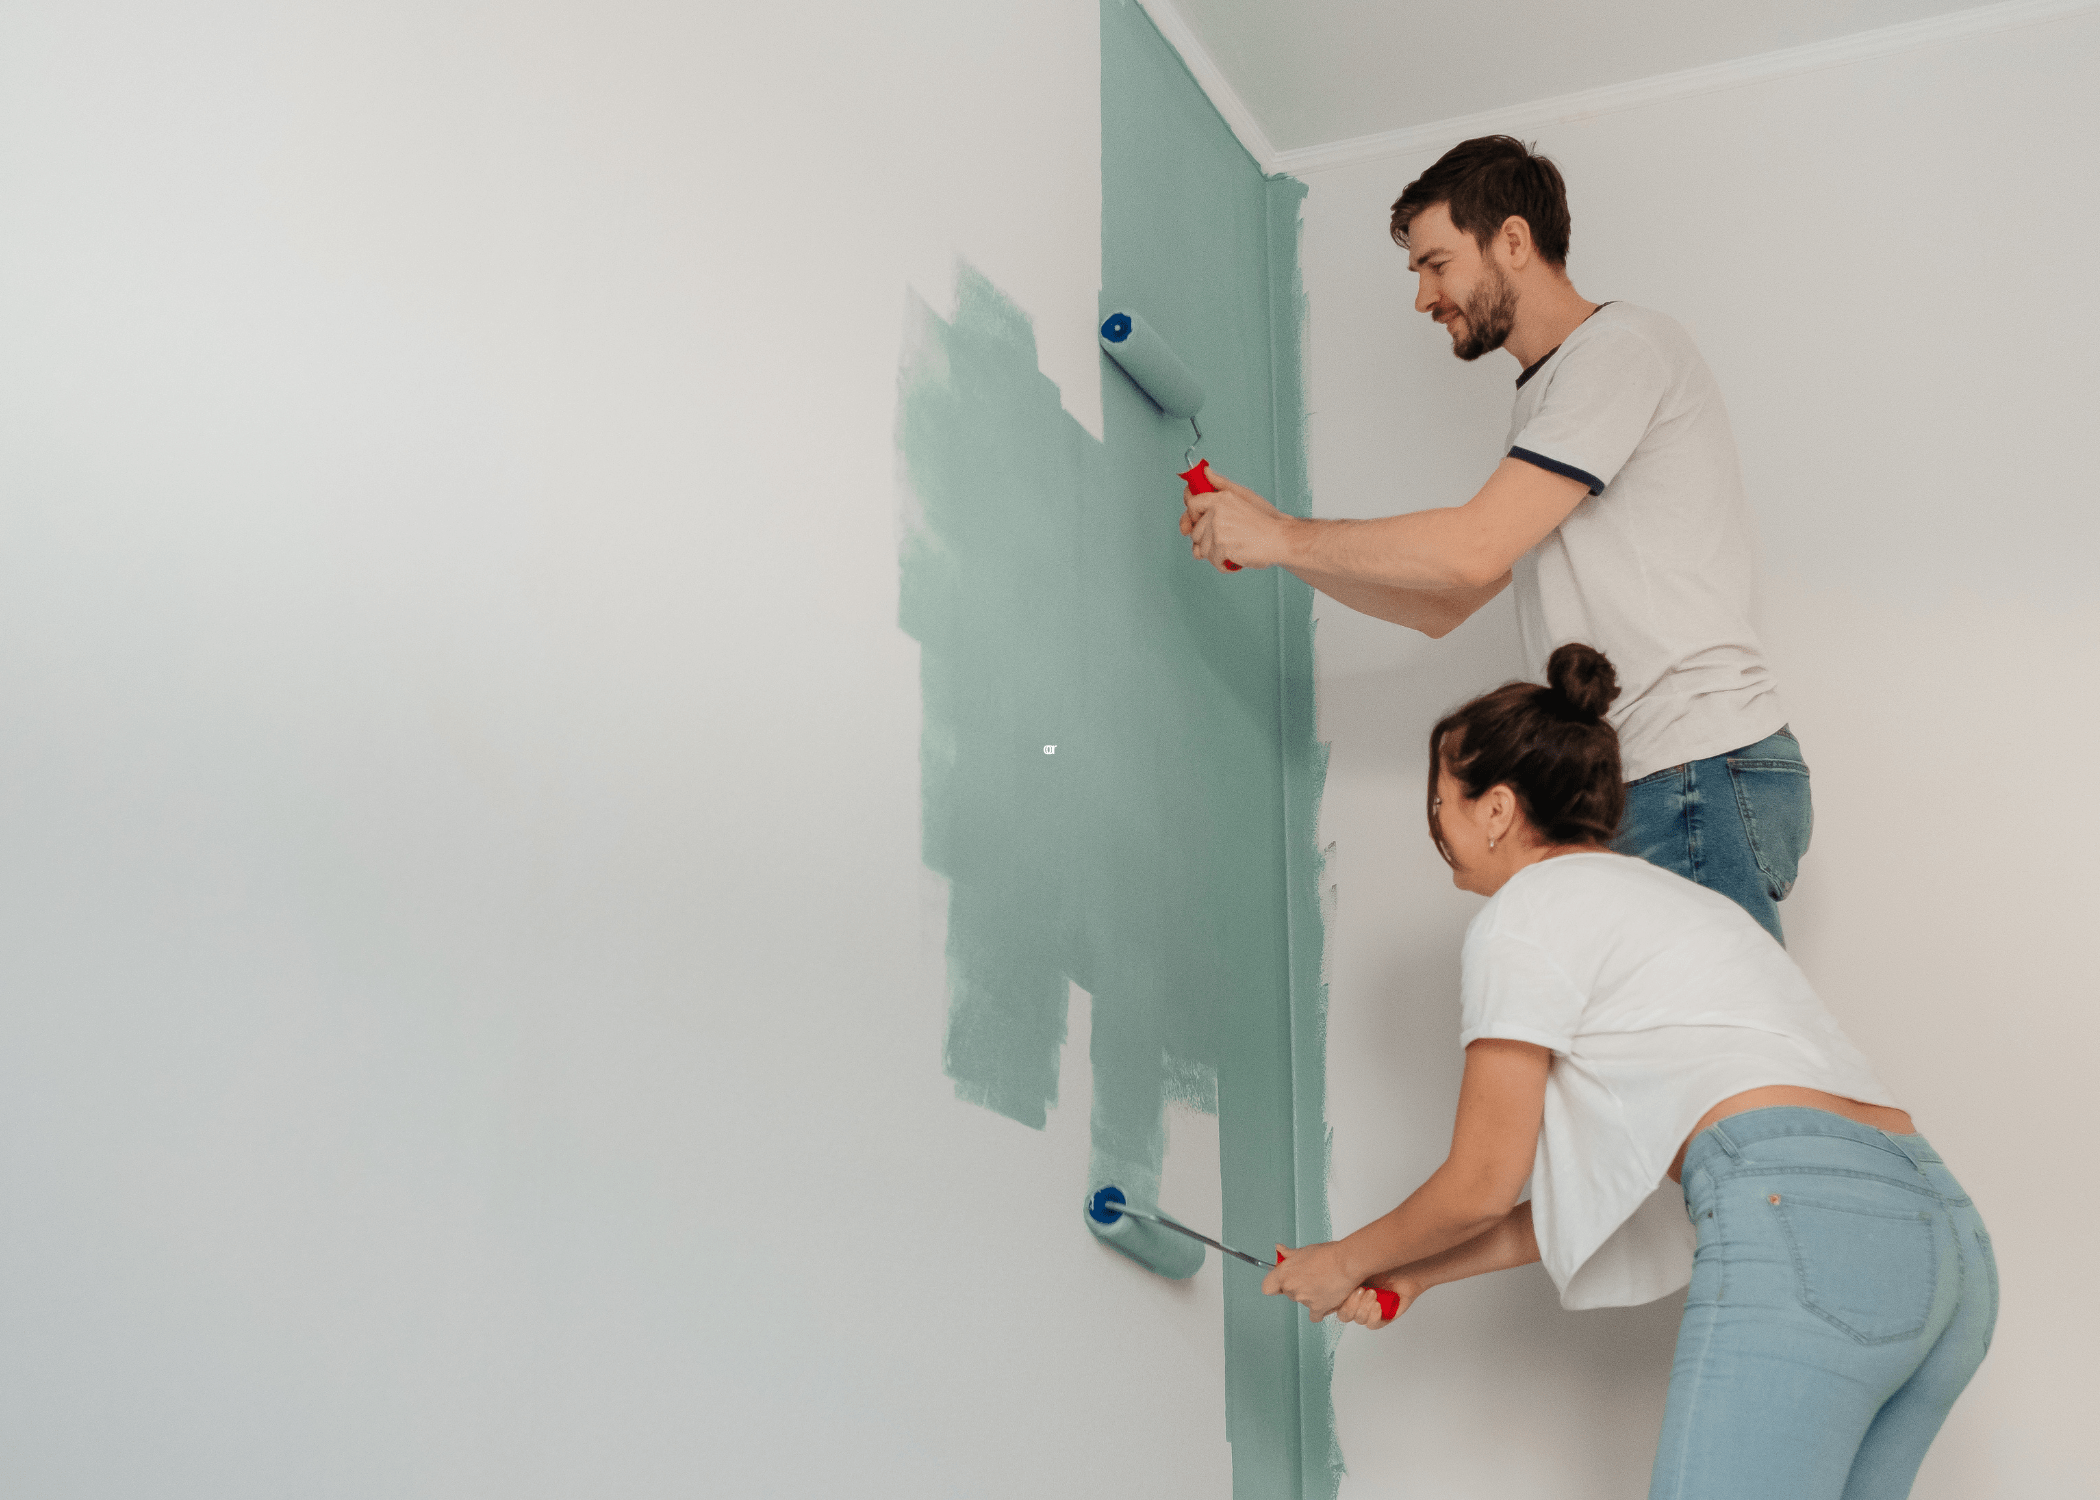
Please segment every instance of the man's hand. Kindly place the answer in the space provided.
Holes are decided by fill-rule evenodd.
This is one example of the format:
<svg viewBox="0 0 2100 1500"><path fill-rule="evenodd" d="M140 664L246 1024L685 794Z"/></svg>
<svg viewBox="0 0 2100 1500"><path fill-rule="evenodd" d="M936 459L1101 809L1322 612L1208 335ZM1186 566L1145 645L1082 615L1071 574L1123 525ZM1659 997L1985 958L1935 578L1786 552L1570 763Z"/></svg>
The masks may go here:
<svg viewBox="0 0 2100 1500"><path fill-rule="evenodd" d="M1243 569L1261 569L1283 562L1288 533L1295 520L1279 511L1260 495L1228 479L1206 464L1205 469L1214 491L1198 495L1185 487L1181 532L1192 539L1192 555L1223 572L1228 560Z"/></svg>
<svg viewBox="0 0 2100 1500"><path fill-rule="evenodd" d="M1362 1279L1350 1269L1342 1246L1335 1241L1292 1249L1277 1245L1278 1265L1265 1276L1261 1289L1267 1295L1284 1295L1307 1307L1310 1319L1317 1322L1339 1309L1362 1287Z"/></svg>

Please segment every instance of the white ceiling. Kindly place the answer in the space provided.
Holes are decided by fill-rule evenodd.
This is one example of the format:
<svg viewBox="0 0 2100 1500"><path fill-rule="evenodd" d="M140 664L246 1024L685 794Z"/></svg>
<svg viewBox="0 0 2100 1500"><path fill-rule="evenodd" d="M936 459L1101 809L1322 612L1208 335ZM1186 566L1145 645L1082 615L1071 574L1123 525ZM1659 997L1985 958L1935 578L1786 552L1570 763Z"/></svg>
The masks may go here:
<svg viewBox="0 0 2100 1500"><path fill-rule="evenodd" d="M1721 62L1973 8L1976 0L1583 0L1207 0L1175 0L1177 7L1278 150L1310 147Z"/></svg>

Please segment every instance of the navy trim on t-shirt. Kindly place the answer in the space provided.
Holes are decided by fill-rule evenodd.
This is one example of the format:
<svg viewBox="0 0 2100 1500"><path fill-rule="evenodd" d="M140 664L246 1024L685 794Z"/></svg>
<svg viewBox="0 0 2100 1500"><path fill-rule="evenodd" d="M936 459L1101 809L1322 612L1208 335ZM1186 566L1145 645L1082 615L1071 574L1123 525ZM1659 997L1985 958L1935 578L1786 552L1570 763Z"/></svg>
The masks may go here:
<svg viewBox="0 0 2100 1500"><path fill-rule="evenodd" d="M1557 353L1560 346L1558 345L1530 365L1524 368L1517 378L1515 383L1518 388L1522 388L1529 379L1549 360Z"/></svg>
<svg viewBox="0 0 2100 1500"><path fill-rule="evenodd" d="M1547 471L1585 483L1591 495L1601 494L1605 487L1603 482L1587 472L1576 467L1514 445L1509 451L1508 456L1530 463Z"/></svg>
<svg viewBox="0 0 2100 1500"><path fill-rule="evenodd" d="M1549 360L1556 354L1561 346L1558 345L1522 370L1515 383L1519 389ZM1611 300L1597 305L1583 321L1586 322L1604 307L1612 305Z"/></svg>

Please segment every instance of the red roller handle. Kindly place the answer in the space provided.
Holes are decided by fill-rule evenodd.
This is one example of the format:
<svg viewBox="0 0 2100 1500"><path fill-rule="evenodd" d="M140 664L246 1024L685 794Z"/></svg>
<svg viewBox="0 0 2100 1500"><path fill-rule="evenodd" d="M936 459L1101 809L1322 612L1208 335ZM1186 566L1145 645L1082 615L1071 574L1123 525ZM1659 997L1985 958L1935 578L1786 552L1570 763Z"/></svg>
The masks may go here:
<svg viewBox="0 0 2100 1500"><path fill-rule="evenodd" d="M1399 1301L1398 1294L1392 1290L1381 1288L1373 1288L1375 1298L1379 1307L1381 1320L1390 1321L1397 1316ZM1285 1252L1278 1250L1278 1264L1281 1265L1286 1258Z"/></svg>
<svg viewBox="0 0 2100 1500"><path fill-rule="evenodd" d="M1209 481L1206 461L1199 460L1193 467L1179 474L1193 493L1216 493L1216 487ZM1223 561L1223 567L1229 571L1241 571L1240 565L1229 560Z"/></svg>

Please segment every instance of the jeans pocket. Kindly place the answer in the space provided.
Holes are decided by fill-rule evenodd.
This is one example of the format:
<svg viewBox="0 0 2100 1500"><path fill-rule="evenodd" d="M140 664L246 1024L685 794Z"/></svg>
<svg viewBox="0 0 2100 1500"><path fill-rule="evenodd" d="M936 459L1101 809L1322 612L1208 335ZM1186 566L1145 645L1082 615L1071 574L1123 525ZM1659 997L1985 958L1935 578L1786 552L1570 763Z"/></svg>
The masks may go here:
<svg viewBox="0 0 2100 1500"><path fill-rule="evenodd" d="M1770 1199L1781 1219L1795 1266L1799 1298L1803 1306L1863 1344L1880 1344L1916 1336L1925 1326L1931 1313L1938 1270L1936 1237L1930 1213L1822 1202L1785 1192Z"/></svg>
<svg viewBox="0 0 2100 1500"><path fill-rule="evenodd" d="M1726 765L1750 849L1774 901L1785 900L1796 880L1800 863L1812 839L1813 807L1808 766L1799 759L1768 755L1727 756ZM1762 752L1773 742L1767 741L1749 749Z"/></svg>
<svg viewBox="0 0 2100 1500"><path fill-rule="evenodd" d="M1623 815L1611 847L1617 852L1640 859L1690 879L1694 874L1688 839L1686 811L1686 766L1672 765L1627 785Z"/></svg>

